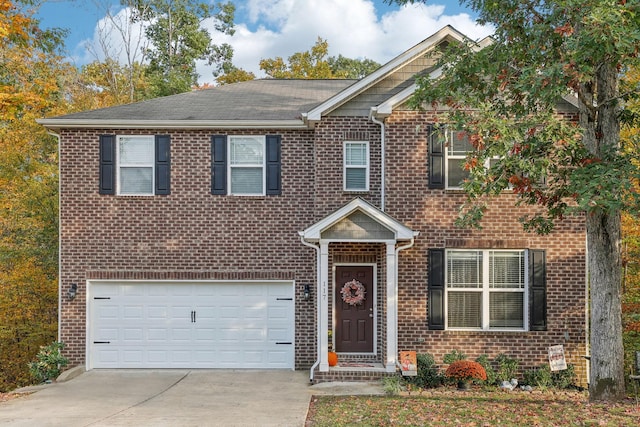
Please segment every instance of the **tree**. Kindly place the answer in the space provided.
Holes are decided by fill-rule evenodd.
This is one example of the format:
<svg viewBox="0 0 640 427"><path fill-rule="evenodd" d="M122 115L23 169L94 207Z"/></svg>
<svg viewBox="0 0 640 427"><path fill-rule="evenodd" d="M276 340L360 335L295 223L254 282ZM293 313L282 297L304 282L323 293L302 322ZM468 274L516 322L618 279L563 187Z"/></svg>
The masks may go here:
<svg viewBox="0 0 640 427"><path fill-rule="evenodd" d="M328 57L328 41L318 37L314 46L308 51L294 53L288 59L288 64L280 57L269 59L261 59L259 66L270 77L284 79L298 78L303 79L324 79L347 78L359 79L379 67L379 64L371 60L361 60L346 58L341 55L337 57Z"/></svg>
<svg viewBox="0 0 640 427"><path fill-rule="evenodd" d="M196 85L199 76L196 71L196 61L203 60L214 67L214 76L221 72L223 65L230 63L233 51L229 44L214 45L208 30L202 27L203 21L211 18L215 21L214 29L230 36L234 33L233 24L235 6L230 2L213 5L195 0L134 0L122 2L133 7L132 22L145 22L145 34L152 46L144 51L149 60L147 72L149 76L152 89L150 97L169 95L188 91Z"/></svg>
<svg viewBox="0 0 640 427"><path fill-rule="evenodd" d="M342 55L338 55L338 57L332 57L328 58L328 62L333 75L349 79L360 79L364 77L379 68L380 64L370 59L354 59L345 57Z"/></svg>
<svg viewBox="0 0 640 427"><path fill-rule="evenodd" d="M146 71L146 53L149 47L149 42L144 35L145 27L142 22L136 22L133 15L134 5L138 6L138 15L144 15L148 13L149 4L137 2L133 0L121 0L121 5L125 7L114 15L111 1L103 0L99 7L104 11L105 17L96 26L97 38L94 43L88 43L84 46L92 53L96 60L82 67L82 73L80 85L85 85L89 90L93 90L101 102L88 108L98 108L140 101L149 90L145 77Z"/></svg>
<svg viewBox="0 0 640 427"><path fill-rule="evenodd" d="M56 30L42 31L28 9L32 2L14 2L0 1L0 367L0 391L29 383L27 362L32 360L41 345L48 344L56 338L57 324L58 202L57 141L35 122L36 118L64 113L68 106L61 84L61 76L72 74L75 70L63 61L59 53L63 32Z"/></svg>
<svg viewBox="0 0 640 427"><path fill-rule="evenodd" d="M223 68L223 73L216 77L216 82L220 85L229 84L239 82L254 80L256 77L254 73L245 70L241 68L236 67L231 64L226 64Z"/></svg>
<svg viewBox="0 0 640 427"><path fill-rule="evenodd" d="M620 141L620 121L629 116L625 102L638 94L638 86L620 92L620 75L637 62L640 39L640 15L637 1L617 0L463 0L478 15L477 22L495 27L492 44L483 48L472 42L452 45L442 51L439 63L443 68L443 77L433 82L426 77L419 78L413 106L424 108L439 102L452 107L451 120L470 134L476 150L468 156L466 166L472 177L464 184L469 198L463 209L460 224L478 224L486 207L485 198L509 189L518 194L520 203L539 206L540 212L521 219L526 229L548 233L564 215L584 214L587 237L590 286L591 340L590 400L616 400L625 396L621 326L621 296L620 217L623 210L637 213L637 198L632 186L639 172L629 157L639 150L625 150ZM576 125L564 120L553 110L562 97L574 97L579 111ZM483 165L496 155L502 158L487 170ZM403 5L415 0L394 0Z"/></svg>
<svg viewBox="0 0 640 427"><path fill-rule="evenodd" d="M318 37L315 45L308 51L295 53L288 58L288 65L281 56L271 59L262 59L259 64L261 68L269 77L283 79L299 78L306 79L324 79L333 77L330 67L326 59L328 52L328 42Z"/></svg>

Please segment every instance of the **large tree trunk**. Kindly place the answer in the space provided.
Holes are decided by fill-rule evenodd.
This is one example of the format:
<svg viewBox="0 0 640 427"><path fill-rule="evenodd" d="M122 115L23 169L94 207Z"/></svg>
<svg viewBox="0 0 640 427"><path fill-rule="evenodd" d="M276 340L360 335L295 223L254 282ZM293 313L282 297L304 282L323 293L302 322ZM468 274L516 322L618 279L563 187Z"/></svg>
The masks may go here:
<svg viewBox="0 0 640 427"><path fill-rule="evenodd" d="M586 215L588 254L588 267L590 283L590 327L591 366L589 390L592 401L621 399L625 397L624 367L624 355L622 339L621 300L621 260L620 251L621 229L620 211L606 206L594 206ZM581 104L580 124L584 131L583 142L595 158L602 159L605 152L610 148L619 149L620 128L618 118L619 107L616 102L618 87L618 79L615 64L600 64L595 82L584 84L581 88L582 101L587 101Z"/></svg>
<svg viewBox="0 0 640 427"><path fill-rule="evenodd" d="M588 267L590 283L591 334L590 338L591 354L591 366L589 390L591 401L606 400L617 400L625 397L623 362L624 356L622 338L621 311L621 261L619 249L620 237L620 213L599 214L593 213L587 216Z"/></svg>

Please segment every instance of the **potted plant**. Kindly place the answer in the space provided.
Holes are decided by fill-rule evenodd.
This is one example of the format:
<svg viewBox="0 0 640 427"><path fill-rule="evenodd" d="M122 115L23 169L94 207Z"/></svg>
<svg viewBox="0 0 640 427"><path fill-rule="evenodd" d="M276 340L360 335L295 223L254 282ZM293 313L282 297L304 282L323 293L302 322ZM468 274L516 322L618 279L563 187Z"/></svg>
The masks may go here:
<svg viewBox="0 0 640 427"><path fill-rule="evenodd" d="M456 380L458 384L458 389L463 390L468 390L470 381L475 379L479 380L486 381L487 377L485 369L477 362L466 360L458 360L451 363L444 373L446 377Z"/></svg>
<svg viewBox="0 0 640 427"><path fill-rule="evenodd" d="M338 362L338 357L337 353L333 351L333 349L332 330L328 330L328 362L329 366L336 366Z"/></svg>

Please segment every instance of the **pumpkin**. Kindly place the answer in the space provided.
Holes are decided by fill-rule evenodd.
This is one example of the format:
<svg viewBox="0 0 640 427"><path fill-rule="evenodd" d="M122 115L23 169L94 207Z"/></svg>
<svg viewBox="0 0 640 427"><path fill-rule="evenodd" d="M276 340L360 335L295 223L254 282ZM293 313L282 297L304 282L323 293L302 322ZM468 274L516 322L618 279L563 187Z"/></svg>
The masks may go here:
<svg viewBox="0 0 640 427"><path fill-rule="evenodd" d="M336 352L334 352L330 351L329 353L328 351L328 362L329 366L336 366L338 362L338 356Z"/></svg>

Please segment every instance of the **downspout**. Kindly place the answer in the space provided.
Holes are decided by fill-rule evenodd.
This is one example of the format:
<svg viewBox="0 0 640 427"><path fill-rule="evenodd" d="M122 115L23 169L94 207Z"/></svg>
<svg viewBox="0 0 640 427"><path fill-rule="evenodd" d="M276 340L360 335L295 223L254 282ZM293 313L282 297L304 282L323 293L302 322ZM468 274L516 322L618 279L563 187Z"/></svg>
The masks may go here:
<svg viewBox="0 0 640 427"><path fill-rule="evenodd" d="M381 193L380 207L383 212L385 211L385 147L385 125L383 121L377 120L374 113L378 111L376 107L372 107L370 114L370 117L373 123L380 125L381 129Z"/></svg>
<svg viewBox="0 0 640 427"><path fill-rule="evenodd" d="M60 159L61 157L61 152L60 135L47 129L47 133L57 139L58 163L58 322L57 341L61 342L61 323L62 315L61 317L62 305L62 293L61 266L61 234L60 229L61 207L61 165Z"/></svg>
<svg viewBox="0 0 640 427"><path fill-rule="evenodd" d="M315 249L317 253L317 259L316 263L317 275L316 283L319 285L321 279L320 276L320 246L306 241L302 232L299 232L302 244L306 246L311 247ZM317 358L315 362L312 366L310 370L310 382L313 382L314 374L314 370L319 366L320 362L320 350L321 346L320 337L320 331L317 331ZM321 296L319 291L319 286L316 286L316 294L317 302L316 306L317 316L317 325L320 325L320 312Z"/></svg>
<svg viewBox="0 0 640 427"><path fill-rule="evenodd" d="M408 249L414 246L415 241L415 237L419 236L419 232L414 232L414 236L411 238L410 242L405 245L397 247L395 251L396 264L394 281L396 285L395 288L395 293L394 297L397 302L398 300L398 281L399 259L399 252L403 250ZM396 314L394 329L398 331L397 319L398 319L397 312ZM399 361L396 353L396 366L401 368ZM397 332L396 333L396 347L398 342Z"/></svg>

